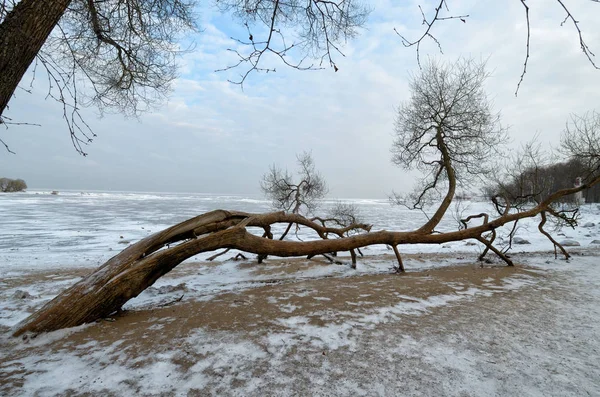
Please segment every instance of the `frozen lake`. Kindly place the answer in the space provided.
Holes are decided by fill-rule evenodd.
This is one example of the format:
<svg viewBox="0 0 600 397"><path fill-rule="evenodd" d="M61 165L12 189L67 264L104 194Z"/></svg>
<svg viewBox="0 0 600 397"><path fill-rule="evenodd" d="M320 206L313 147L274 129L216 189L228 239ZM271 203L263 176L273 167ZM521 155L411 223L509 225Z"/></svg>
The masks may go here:
<svg viewBox="0 0 600 397"><path fill-rule="evenodd" d="M237 210L251 212L264 212L272 210L270 202L259 196L246 196L188 193L151 193L62 191L56 196L47 191L30 191L23 193L0 194L0 274L17 270L43 270L49 268L74 267L92 267L101 264L131 243L186 219L214 209ZM421 225L426 218L423 213L392 205L386 199L329 199L322 202L318 212L323 215L336 202L352 203L357 207L363 221L373 224L373 230L411 230ZM581 225L594 223L595 227L558 230L558 238L574 238L584 246L599 238L600 209L596 203L582 207ZM552 250L552 246L537 230L537 220L533 219L521 223L516 235L526 237L532 244L514 247L518 251ZM403 252L412 253L446 251L479 251L482 247L464 242L455 242L437 246L414 245L402 247ZM492 210L487 204L478 202L459 202L464 215ZM440 231L457 229L456 209L453 205L439 227ZM365 253L387 252L386 246L368 247ZM310 231L300 230L299 237L303 239L316 238ZM201 259L209 254L194 258Z"/></svg>

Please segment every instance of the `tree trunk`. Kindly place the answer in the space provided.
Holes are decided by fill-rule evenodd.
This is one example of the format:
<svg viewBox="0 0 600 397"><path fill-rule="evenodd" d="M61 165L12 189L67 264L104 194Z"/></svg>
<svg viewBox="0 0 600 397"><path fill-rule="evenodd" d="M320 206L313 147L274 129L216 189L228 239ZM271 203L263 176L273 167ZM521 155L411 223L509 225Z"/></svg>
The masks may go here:
<svg viewBox="0 0 600 397"><path fill-rule="evenodd" d="M432 233L444 216L454 197L456 188L456 177L450 154L442 136L442 131L440 127L437 127L436 139L438 148L442 155L443 167L447 175L448 181L448 190L440 205L434 214L419 230L419 232L426 233Z"/></svg>
<svg viewBox="0 0 600 397"><path fill-rule="evenodd" d="M3 114L17 86L52 31L72 0L21 0L6 16L4 20L0 25L0 116Z"/></svg>

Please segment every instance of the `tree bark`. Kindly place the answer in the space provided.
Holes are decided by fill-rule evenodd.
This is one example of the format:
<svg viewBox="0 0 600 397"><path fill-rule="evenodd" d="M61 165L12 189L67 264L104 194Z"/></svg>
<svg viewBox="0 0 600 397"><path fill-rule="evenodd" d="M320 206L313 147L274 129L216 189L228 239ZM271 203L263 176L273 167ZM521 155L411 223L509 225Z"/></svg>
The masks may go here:
<svg viewBox="0 0 600 397"><path fill-rule="evenodd" d="M3 114L15 90L29 67L72 0L21 0L6 16L4 20L0 25L0 116Z"/></svg>
<svg viewBox="0 0 600 397"><path fill-rule="evenodd" d="M448 178L448 190L440 205L434 214L418 231L422 233L432 233L443 217L451 203L454 197L456 188L456 175L452 163L451 157L442 135L441 127L437 127L437 132L436 136L437 146L442 156L443 166Z"/></svg>
<svg viewBox="0 0 600 397"><path fill-rule="evenodd" d="M404 265L400 254L398 250L396 245L392 245L393 249L395 255L398 262L398 266L397 271L399 273L404 273L405 271Z"/></svg>

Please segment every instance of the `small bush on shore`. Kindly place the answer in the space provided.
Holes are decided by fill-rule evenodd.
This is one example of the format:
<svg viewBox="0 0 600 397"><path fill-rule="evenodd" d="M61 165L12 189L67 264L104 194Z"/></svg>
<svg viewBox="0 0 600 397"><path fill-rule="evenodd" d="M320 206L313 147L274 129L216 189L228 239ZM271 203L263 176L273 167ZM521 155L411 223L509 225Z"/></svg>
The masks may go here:
<svg viewBox="0 0 600 397"><path fill-rule="evenodd" d="M21 179L0 178L0 192L18 192L23 191L27 189L27 185L25 181Z"/></svg>

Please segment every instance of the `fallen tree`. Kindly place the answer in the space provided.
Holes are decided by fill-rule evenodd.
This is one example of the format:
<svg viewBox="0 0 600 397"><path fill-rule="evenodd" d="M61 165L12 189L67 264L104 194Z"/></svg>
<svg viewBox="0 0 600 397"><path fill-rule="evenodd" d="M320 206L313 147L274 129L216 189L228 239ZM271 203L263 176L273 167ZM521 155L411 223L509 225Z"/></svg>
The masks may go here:
<svg viewBox="0 0 600 397"><path fill-rule="evenodd" d="M406 232L380 231L333 239L327 238L329 234L342 235L348 230L358 228L368 229L369 225L352 225L348 228L340 229L324 227L299 215L280 212L257 214L218 210L198 216L147 238L127 248L90 275L62 293L16 327L13 335L18 336L26 332L45 332L83 324L105 317L118 310L130 299L136 296L183 261L199 253L228 248L259 255L269 255L283 257L296 257L351 250L375 244L386 244L393 247L399 262L399 267L403 272L402 261L396 246L406 244L437 244L474 238L499 255L511 265L510 259L498 251L484 235L508 223L545 213L554 201L589 187L585 185L578 188L561 190L545 201L526 211L506 214L495 219L488 220L477 226L446 233L430 233L417 230ZM292 223L312 228L322 239L304 242L276 240L257 236L247 230L251 227L259 227L267 230L276 223ZM600 182L599 176L589 186Z"/></svg>
<svg viewBox="0 0 600 397"><path fill-rule="evenodd" d="M562 143L565 155L570 158L577 157L589 167L580 186L556 191L539 200L540 195L533 191L530 197L515 197L500 189L492 197L495 213L474 214L461 219L461 227L453 231L436 230L455 197L457 186L477 178L489 178L493 168L489 162L504 134L483 93L483 82L486 76L483 66L469 61L460 61L453 65L430 65L412 80L412 99L400 108L396 131L397 137L394 148L394 162L407 168L416 167L423 171L424 177L416 194L405 198L396 195L395 200L406 205L408 199L415 199L411 208L422 209L427 198L440 194L441 202L426 223L413 231L371 231L371 225L356 222L352 215L348 223L335 218L309 218L298 213L281 211L261 214L219 210L200 215L137 242L112 258L91 274L62 293L15 327L13 335L18 336L28 332L46 332L91 322L116 312L130 299L136 296L183 261L197 254L222 249L232 249L258 255L259 261L267 256L290 257L305 257L349 251L354 265L356 261L355 250L374 244L384 244L392 247L398 261L397 272L404 272L404 267L398 246L409 244L438 244L469 239L477 240L485 248L479 259L483 260L488 251L495 253L511 267L512 262L506 253L495 245L496 231L506 225L515 225L522 219L540 216L539 230L568 257L568 252L543 229L549 216L573 226L577 221L576 211L562 209L559 204L564 198L600 183L600 152L597 148L600 126L593 124L579 124L568 130ZM273 238L272 227L279 224L310 228L318 239L310 241L289 241ZM291 193L303 183L294 184L285 176L286 185L292 186Z"/></svg>

